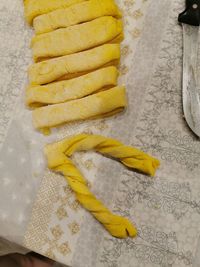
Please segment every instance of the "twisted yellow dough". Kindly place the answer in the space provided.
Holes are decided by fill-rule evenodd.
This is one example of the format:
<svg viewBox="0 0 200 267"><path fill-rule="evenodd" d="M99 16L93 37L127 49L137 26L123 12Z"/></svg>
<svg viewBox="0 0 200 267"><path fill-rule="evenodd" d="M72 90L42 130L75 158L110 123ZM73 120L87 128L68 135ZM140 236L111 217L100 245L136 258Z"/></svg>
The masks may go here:
<svg viewBox="0 0 200 267"><path fill-rule="evenodd" d="M84 178L69 158L75 151L86 151L92 149L107 156L113 157L121 161L125 166L153 176L160 163L158 160L135 148L125 146L121 143L119 141L101 136L95 135L81 134L61 141L56 143L50 144L45 147L45 152L48 162L48 167L54 171L62 173L75 193L78 201L82 204L82 206L92 213L92 214L105 228L112 236L120 238L133 237L137 235L137 231L131 222L127 219L113 214L90 192L85 179Z"/></svg>

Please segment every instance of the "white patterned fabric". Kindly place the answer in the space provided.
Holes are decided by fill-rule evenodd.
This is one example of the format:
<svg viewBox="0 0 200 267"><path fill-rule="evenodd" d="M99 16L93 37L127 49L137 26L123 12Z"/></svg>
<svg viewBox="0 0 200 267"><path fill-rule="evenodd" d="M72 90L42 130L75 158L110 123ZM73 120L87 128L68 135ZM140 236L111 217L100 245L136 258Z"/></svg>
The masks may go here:
<svg viewBox="0 0 200 267"><path fill-rule="evenodd" d="M0 141L1 145L0 158L1 187L0 192L0 236L65 264L75 267L171 267L200 266L199 260L200 202L200 144L188 128L183 118L181 94L182 56L182 28L177 22L177 16L184 8L185 1L154 0L117 0L124 13L125 39L122 45L121 75L120 82L127 85L129 107L123 114L107 119L68 125L54 131L50 137L45 137L33 130L30 111L25 108L23 102L23 93L26 82L26 70L31 61L29 46L32 32L24 22L23 15L22 0L0 0L0 7L0 83L1 87L0 98ZM137 225L140 235L135 239L120 240L113 238L84 210L80 207L63 177L46 170L42 150L44 144L82 131L97 134L106 135L118 139L127 144L135 146L152 154L161 160L161 167L155 178L150 178L123 168L116 162L105 159L93 153L79 153L75 155L74 160L88 180L92 191L114 212L127 217Z"/></svg>
<svg viewBox="0 0 200 267"><path fill-rule="evenodd" d="M20 246L6 240L2 238L0 238L0 256L1 256L13 253L17 253L24 254L28 253L28 250Z"/></svg>

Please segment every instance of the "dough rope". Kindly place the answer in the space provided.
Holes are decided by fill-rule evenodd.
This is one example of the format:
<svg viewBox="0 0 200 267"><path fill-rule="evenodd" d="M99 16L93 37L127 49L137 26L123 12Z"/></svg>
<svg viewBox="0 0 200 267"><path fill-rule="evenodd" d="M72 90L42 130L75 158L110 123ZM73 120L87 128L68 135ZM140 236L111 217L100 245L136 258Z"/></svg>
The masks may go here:
<svg viewBox="0 0 200 267"><path fill-rule="evenodd" d="M93 150L107 156L115 158L122 162L126 166L149 175L153 176L160 164L158 160L135 148L124 146L123 144L116 140L96 135L80 134L63 140L59 142L47 145L45 148L45 152L48 162L48 167L52 170L62 173L75 193L77 199L84 208L91 212L91 213L105 228L112 236L120 238L133 237L137 236L137 231L133 224L127 219L113 214L90 192L85 179L70 159L74 152Z"/></svg>

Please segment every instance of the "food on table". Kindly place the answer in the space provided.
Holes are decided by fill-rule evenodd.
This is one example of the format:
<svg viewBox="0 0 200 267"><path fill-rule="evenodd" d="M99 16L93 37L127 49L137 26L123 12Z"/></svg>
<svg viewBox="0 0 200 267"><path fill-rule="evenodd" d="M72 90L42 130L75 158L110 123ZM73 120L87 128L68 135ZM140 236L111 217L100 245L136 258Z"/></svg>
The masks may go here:
<svg viewBox="0 0 200 267"><path fill-rule="evenodd" d="M114 0L90 0L86 1L70 0L25 0L25 14L27 19L31 24L34 19L34 26L36 30L36 34L31 43L34 57L36 62L30 66L28 71L29 81L29 85L26 91L26 104L30 107L34 108L33 113L33 121L34 127L45 134L49 134L51 128L67 123L82 120L99 118L113 115L123 110L127 104L125 86L117 86L118 72L116 67L119 63L120 57L120 43L124 38L121 14Z"/></svg>
<svg viewBox="0 0 200 267"><path fill-rule="evenodd" d="M41 62L33 64L29 69L29 80L32 85L38 85L45 84L61 79L63 80L73 78L92 71L102 67L113 65L117 65L119 61L120 57L120 44L106 44L83 52L81 52L53 59L48 60Z"/></svg>
<svg viewBox="0 0 200 267"><path fill-rule="evenodd" d="M110 16L104 16L91 21L66 28L59 29L49 33L42 34L35 36L32 40L32 47L34 60L36 61L48 58L62 56L71 54L86 50L103 44L111 42L117 38L121 34L123 29L121 20L116 19Z"/></svg>
<svg viewBox="0 0 200 267"><path fill-rule="evenodd" d="M33 26L35 30L36 34L46 33L55 30L59 28L65 28L74 25L93 20L93 19L104 16L112 16L117 18L121 18L121 14L114 0L88 0L90 1L85 1L74 5L67 8L59 9L53 11L49 13L36 17L33 22Z"/></svg>
<svg viewBox="0 0 200 267"><path fill-rule="evenodd" d="M77 100L73 100L68 102L38 108L33 111L33 124L36 129L42 130L47 129L61 125L65 123L89 119L93 119L97 118L110 116L115 114L121 111L125 108L127 104L126 95L126 91L123 86L119 86L82 98Z"/></svg>
<svg viewBox="0 0 200 267"><path fill-rule="evenodd" d="M120 54L120 43L123 39L123 32L120 12L113 0L24 0L26 20L31 24L34 18L34 27L37 35L32 40L33 57L37 61L44 60L29 67L29 76L30 84L26 91L26 102L28 106L35 107L33 114L33 126L47 135L49 133L49 129L67 123L82 120L99 118L113 115L121 111L127 106L126 91L124 86L117 86L118 71L115 65L119 64ZM69 158L75 151L86 151L92 149L107 156L116 158L126 166L144 173L153 176L160 163L154 158L137 149L126 146L115 140L100 136L82 134L53 144L47 145L45 149L49 168L63 174L76 195L77 199L107 230L112 236L120 238L133 237L137 235L137 231L133 224L127 219L114 214L108 209L90 192L87 182Z"/></svg>
<svg viewBox="0 0 200 267"><path fill-rule="evenodd" d="M38 16L42 14L45 14L57 9L61 8L65 8L78 3L86 1L84 0L24 0L24 7L25 17L28 23L32 24L33 19Z"/></svg>
<svg viewBox="0 0 200 267"><path fill-rule="evenodd" d="M137 235L137 231L133 224L127 219L114 214L99 201L89 189L87 182L80 172L73 163L70 158L75 152L93 150L106 156L118 159L126 166L149 175L153 176L160 164L158 160L133 147L126 146L116 140L101 136L82 134L81 135L73 136L56 143L50 144L45 147L45 153L48 163L48 167L52 170L63 174L72 189L75 193L77 199L84 208L91 212L91 213L105 228L112 236L120 238L134 237Z"/></svg>
<svg viewBox="0 0 200 267"><path fill-rule="evenodd" d="M27 88L26 93L26 102L28 106L34 107L65 102L71 100L78 99L115 86L117 85L118 71L116 67L112 66L103 68L87 74L73 79L69 80L60 81L41 86L31 86Z"/></svg>

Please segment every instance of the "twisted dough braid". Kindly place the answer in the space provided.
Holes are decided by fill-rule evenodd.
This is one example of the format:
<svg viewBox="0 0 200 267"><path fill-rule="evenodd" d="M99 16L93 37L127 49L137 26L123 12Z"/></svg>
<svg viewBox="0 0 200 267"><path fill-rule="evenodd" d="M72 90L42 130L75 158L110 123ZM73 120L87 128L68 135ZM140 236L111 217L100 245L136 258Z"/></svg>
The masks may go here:
<svg viewBox="0 0 200 267"><path fill-rule="evenodd" d="M68 138L56 143L45 146L45 155L47 156L49 168L55 171L63 174L76 195L77 199L82 205L86 209L91 212L94 217L103 225L112 236L120 238L133 237L137 235L137 231L131 222L127 219L113 214L90 192L86 181L79 171L74 165L72 161L68 158L76 151L82 151L93 150L102 154L108 156L118 159L126 166L147 174L153 176L160 163L158 160L137 149L131 147L125 146L118 141L102 136L83 134Z"/></svg>

